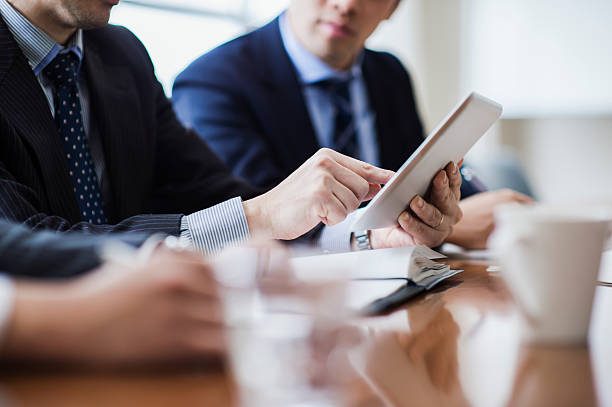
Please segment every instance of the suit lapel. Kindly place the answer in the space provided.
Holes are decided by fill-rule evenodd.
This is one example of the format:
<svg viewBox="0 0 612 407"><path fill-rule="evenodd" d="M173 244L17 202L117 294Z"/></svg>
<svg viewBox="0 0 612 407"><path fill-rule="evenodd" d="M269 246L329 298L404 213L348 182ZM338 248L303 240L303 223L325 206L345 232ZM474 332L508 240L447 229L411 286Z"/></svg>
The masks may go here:
<svg viewBox="0 0 612 407"><path fill-rule="evenodd" d="M376 112L376 129L379 146L380 163L385 169L398 153L397 137L394 134L391 114L392 110L388 103L388 98L386 94L384 84L380 79L384 77L385 73L377 72L375 64L367 50L364 58L362 70L368 93L372 111ZM388 168L394 170L398 168Z"/></svg>
<svg viewBox="0 0 612 407"><path fill-rule="evenodd" d="M80 212L75 198L72 184L57 129L49 108L47 100L25 57L19 48L1 17L0 19L0 96L0 112L17 131L21 137L31 148L35 156L35 160L39 166L38 170L44 185L51 213L60 215L73 222L80 220Z"/></svg>
<svg viewBox="0 0 612 407"><path fill-rule="evenodd" d="M106 175L110 178L103 182L109 182L113 197L112 202L105 201L110 206L110 221L117 221L131 215L140 213L145 190L145 182L142 173L145 169L135 163L140 155L137 147L146 144L143 124L138 121L142 117L137 95L130 86L131 75L127 68L113 65L107 60L103 60L95 40L85 31L84 36L84 68L90 93L91 112L94 117L104 154Z"/></svg>
<svg viewBox="0 0 612 407"><path fill-rule="evenodd" d="M253 64L260 69L259 76L266 89L267 101L268 106L265 110L268 116L265 121L276 130L270 133L270 137L279 137L275 144L283 146L288 149L287 154L280 157L286 169L291 171L315 153L319 146L308 111L296 71L283 45L277 18L272 22L260 29L254 40L257 41L255 48L260 51L254 56L260 60ZM287 137L292 141L287 143Z"/></svg>
<svg viewBox="0 0 612 407"><path fill-rule="evenodd" d="M375 52L366 50L363 67L364 79L366 83L372 109L376 114L376 128L380 154L380 163L382 167L396 171L404 162L418 147L423 139L422 126L414 105L414 100L409 87L396 85L410 79L388 71L380 62Z"/></svg>

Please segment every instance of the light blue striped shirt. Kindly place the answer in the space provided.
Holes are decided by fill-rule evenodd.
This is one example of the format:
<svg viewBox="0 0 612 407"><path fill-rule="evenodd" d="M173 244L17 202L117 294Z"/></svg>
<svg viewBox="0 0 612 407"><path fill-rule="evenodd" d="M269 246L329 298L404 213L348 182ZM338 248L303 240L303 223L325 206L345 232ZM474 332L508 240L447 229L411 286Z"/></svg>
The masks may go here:
<svg viewBox="0 0 612 407"><path fill-rule="evenodd" d="M333 148L333 141L335 106L328 92L324 91L321 87L311 85L329 79L350 80L349 89L353 115L357 130L358 158L374 165L378 166L380 162L375 123L375 112L371 109L366 85L361 68L363 57L358 58L348 71L338 71L333 69L303 47L292 32L286 12L279 17L280 32L284 47L298 74L308 111L320 146Z"/></svg>
<svg viewBox="0 0 612 407"><path fill-rule="evenodd" d="M181 223L181 241L185 244L192 246L206 254L214 254L229 245L234 245L249 239L249 232L247 222L240 198L234 198L210 208L202 210L182 218ZM78 30L65 47L60 45L43 31L28 20L5 0L0 0L0 12L10 31L29 63L47 99L51 113L55 116L54 89L52 84L43 73L43 69L60 53L75 52L81 62L84 54L83 37L82 30ZM82 117L86 135L97 135L95 128L90 128L89 95L84 75L80 75L78 86L82 111ZM92 145L92 153L99 181L101 180L104 167L102 151L97 156Z"/></svg>
<svg viewBox="0 0 612 407"><path fill-rule="evenodd" d="M4 19L10 32L24 54L46 97L52 116L55 116L54 93L54 88L52 83L42 72L45 67L59 54L74 52L82 63L83 53L83 43L82 30L78 30L70 39L65 47L60 45L43 31L28 20L16 10L5 0L0 0L0 13ZM86 135L90 134L89 96L88 89L83 78L79 76L78 88L80 96L83 123ZM99 180L101 174L97 174Z"/></svg>

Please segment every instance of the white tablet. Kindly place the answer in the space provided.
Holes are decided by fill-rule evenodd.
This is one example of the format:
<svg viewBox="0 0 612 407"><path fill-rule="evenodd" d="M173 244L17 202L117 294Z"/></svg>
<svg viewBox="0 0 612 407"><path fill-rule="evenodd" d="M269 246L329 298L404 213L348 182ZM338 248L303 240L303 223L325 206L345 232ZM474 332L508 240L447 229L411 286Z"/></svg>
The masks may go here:
<svg viewBox="0 0 612 407"><path fill-rule="evenodd" d="M387 227L396 225L398 216L408 207L411 200L417 195L425 196L433 177L451 161L456 162L460 161L481 136L495 123L502 113L502 106L494 101L476 93L471 93L466 99L462 101L440 125L430 134L368 205L356 214L351 229L357 231Z"/></svg>

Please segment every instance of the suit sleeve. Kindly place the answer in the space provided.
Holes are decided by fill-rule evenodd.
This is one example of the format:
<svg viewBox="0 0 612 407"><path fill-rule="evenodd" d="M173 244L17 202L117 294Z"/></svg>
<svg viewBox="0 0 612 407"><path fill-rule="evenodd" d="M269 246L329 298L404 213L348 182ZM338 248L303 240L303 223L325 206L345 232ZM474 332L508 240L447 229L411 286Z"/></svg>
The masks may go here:
<svg viewBox="0 0 612 407"><path fill-rule="evenodd" d="M50 232L33 232L20 225L0 221L0 272L15 276L40 277L70 277L90 270L98 266L101 262L98 251L110 238L101 236L84 239L77 234L68 234L60 235ZM138 234L119 234L115 238L131 245L139 245L146 239L146 235Z"/></svg>
<svg viewBox="0 0 612 407"><path fill-rule="evenodd" d="M162 233L176 235L180 234L180 224L182 215L139 215L125 219L114 225L93 225L86 222L71 223L68 219L58 216L49 215L41 211L40 194L30 187L19 182L7 169L4 163L0 161L0 217L7 220L23 224L33 229L48 230L63 232L77 231L92 234L101 234L121 232L139 232L147 234Z"/></svg>
<svg viewBox="0 0 612 407"><path fill-rule="evenodd" d="M194 129L199 136L207 142L234 174L247 180L255 185L268 189L281 182L284 174L276 163L264 131L253 109L250 105L243 87L248 85L238 71L239 67L231 61L230 57L214 53L200 58L177 77L173 90L173 101L178 116L184 125Z"/></svg>
<svg viewBox="0 0 612 407"><path fill-rule="evenodd" d="M154 182L152 194L152 210L157 213L189 213L197 211L238 196L244 199L253 197L263 192L242 179L235 177L214 152L194 131L183 126L178 120L172 105L155 75L153 64L143 44L129 31L125 30L130 39L132 52L138 54L139 68L143 76L147 76L146 86L151 90L154 100L155 142L156 148L155 153Z"/></svg>
<svg viewBox="0 0 612 407"><path fill-rule="evenodd" d="M191 214L181 219L181 237L206 254L212 254L229 245L237 244L249 238L249 231L241 200L250 199L264 191L233 175L206 143L193 131L184 127L177 118L171 103L166 96L161 85L156 79L152 63L144 46L132 36L137 49L142 53L142 60L147 61L146 72L149 76L155 103L155 163L153 171L151 210L157 213L184 212Z"/></svg>

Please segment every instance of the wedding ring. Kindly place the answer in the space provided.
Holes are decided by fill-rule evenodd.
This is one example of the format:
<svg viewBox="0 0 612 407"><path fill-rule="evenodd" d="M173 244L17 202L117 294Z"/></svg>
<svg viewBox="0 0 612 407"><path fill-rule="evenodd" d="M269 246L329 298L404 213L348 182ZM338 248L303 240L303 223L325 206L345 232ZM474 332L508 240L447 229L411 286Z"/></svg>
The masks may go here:
<svg viewBox="0 0 612 407"><path fill-rule="evenodd" d="M440 227L444 220L445 216L442 212L440 220L437 225L432 228L437 229L439 227Z"/></svg>

